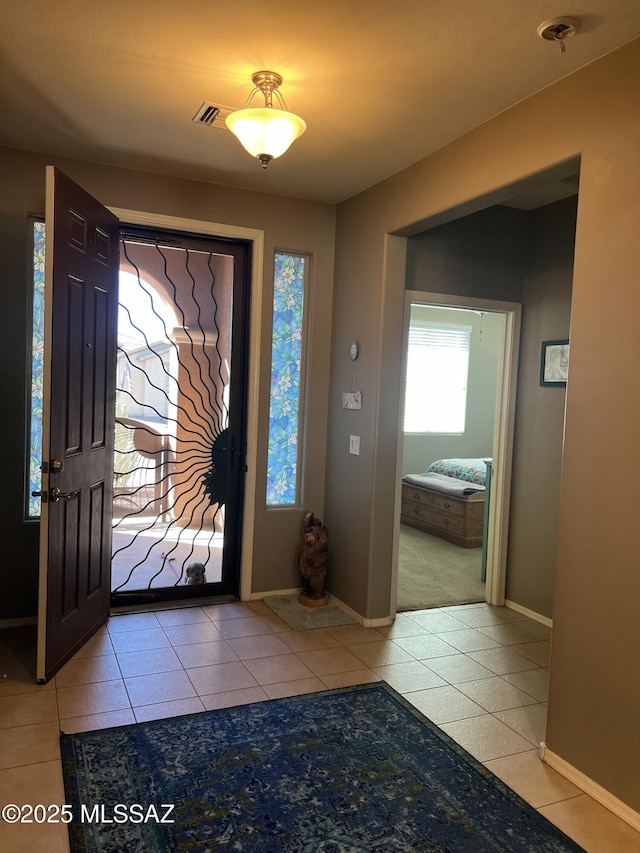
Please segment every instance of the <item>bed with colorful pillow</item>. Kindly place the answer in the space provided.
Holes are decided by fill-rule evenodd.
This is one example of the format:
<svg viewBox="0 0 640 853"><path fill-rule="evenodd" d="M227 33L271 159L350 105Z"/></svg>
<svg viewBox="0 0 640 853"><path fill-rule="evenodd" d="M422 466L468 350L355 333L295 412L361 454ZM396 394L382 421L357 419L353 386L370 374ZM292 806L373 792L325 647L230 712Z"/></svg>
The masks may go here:
<svg viewBox="0 0 640 853"><path fill-rule="evenodd" d="M492 457L483 457L481 458L457 458L439 459L429 465L424 473L438 473L458 480L462 480L484 486L486 486L486 462L492 462Z"/></svg>

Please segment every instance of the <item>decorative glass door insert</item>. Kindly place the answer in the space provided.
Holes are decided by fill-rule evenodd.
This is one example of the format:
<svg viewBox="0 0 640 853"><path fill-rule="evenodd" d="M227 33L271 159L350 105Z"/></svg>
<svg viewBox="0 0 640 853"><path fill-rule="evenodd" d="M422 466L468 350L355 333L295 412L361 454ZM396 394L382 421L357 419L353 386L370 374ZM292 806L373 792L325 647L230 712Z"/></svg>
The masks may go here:
<svg viewBox="0 0 640 853"><path fill-rule="evenodd" d="M245 247L177 236L125 233L121 242L121 256L118 337L112 578L114 604L235 592L237 588L244 444L244 386L246 338L242 326L246 312Z"/></svg>

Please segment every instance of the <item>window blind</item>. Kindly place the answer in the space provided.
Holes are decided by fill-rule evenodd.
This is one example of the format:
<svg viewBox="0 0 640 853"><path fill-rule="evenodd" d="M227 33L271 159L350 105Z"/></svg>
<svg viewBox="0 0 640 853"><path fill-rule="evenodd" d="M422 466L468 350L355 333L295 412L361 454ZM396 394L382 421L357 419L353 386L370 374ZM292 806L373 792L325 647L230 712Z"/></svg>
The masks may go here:
<svg viewBox="0 0 640 853"><path fill-rule="evenodd" d="M405 432L428 433L463 433L465 428L471 326L464 325L425 323L412 323L409 330L405 395Z"/></svg>

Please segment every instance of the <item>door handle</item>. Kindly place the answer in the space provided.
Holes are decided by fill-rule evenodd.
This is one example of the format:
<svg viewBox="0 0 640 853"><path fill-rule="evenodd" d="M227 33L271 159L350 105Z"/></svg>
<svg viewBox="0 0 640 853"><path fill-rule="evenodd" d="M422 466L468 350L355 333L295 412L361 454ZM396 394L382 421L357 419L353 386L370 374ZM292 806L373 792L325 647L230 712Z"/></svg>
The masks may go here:
<svg viewBox="0 0 640 853"><path fill-rule="evenodd" d="M73 492L62 492L58 487L53 487L48 492L45 490L31 491L31 497L40 497L43 503L52 502L57 502L62 499L68 501L76 498L80 494L80 489Z"/></svg>
<svg viewBox="0 0 640 853"><path fill-rule="evenodd" d="M50 488L49 499L52 502L56 502L62 499L63 500L68 501L76 498L79 494L80 490L77 490L73 492L63 492L57 487Z"/></svg>

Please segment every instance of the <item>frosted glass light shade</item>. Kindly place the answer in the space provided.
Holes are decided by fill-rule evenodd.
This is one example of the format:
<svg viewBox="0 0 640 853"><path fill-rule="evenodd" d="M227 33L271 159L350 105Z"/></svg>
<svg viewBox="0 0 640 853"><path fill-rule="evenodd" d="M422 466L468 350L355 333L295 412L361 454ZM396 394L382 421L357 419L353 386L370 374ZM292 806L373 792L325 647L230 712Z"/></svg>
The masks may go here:
<svg viewBox="0 0 640 853"><path fill-rule="evenodd" d="M258 158L265 157L269 159L276 158L285 153L295 139L302 135L306 129L306 123L298 116L290 112L269 107L237 110L226 117L226 124L230 131L235 134L246 150L253 156Z"/></svg>

